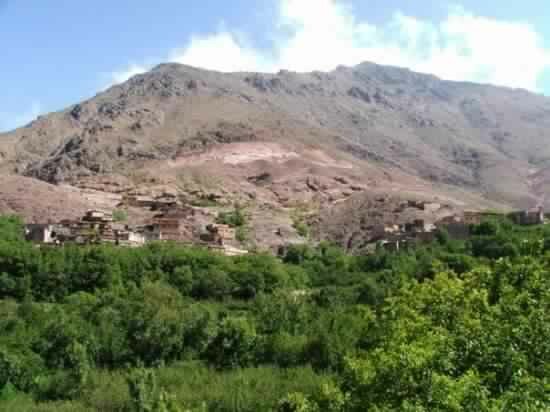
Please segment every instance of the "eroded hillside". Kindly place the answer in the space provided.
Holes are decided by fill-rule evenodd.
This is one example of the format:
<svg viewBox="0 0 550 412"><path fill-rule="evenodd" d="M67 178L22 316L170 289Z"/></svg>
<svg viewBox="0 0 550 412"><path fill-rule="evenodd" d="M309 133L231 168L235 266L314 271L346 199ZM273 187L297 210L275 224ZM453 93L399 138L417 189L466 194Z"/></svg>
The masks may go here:
<svg viewBox="0 0 550 412"><path fill-rule="evenodd" d="M550 164L550 100L527 92L490 86L451 82L401 69L366 63L353 67L340 67L333 72L259 74L251 73L222 74L175 64L161 65L63 111L44 116L25 127L0 136L0 171L11 178L2 182L3 211L22 213L29 221L73 216L87 207L116 207L126 194L170 191L191 204L206 204L204 199L216 199L208 207L223 207L238 202L247 205L257 233L252 236L260 244L274 232L297 236L293 222L298 210L327 217L348 205L361 204L369 216L369 203L360 200L382 191L400 199L414 198L443 199L451 208L530 207L543 203L550 206L548 171ZM143 220L148 215L139 210L129 214ZM21 186L25 188L25 196L20 195ZM345 226L346 218L337 219Z"/></svg>

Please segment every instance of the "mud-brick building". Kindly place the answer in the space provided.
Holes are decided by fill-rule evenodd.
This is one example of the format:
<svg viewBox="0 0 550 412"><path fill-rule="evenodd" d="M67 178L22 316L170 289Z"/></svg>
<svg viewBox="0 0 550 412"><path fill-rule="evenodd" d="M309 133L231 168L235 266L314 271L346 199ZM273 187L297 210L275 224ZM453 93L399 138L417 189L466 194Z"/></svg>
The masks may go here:
<svg viewBox="0 0 550 412"><path fill-rule="evenodd" d="M226 255L227 256L240 256L248 254L248 250L239 248L240 245L236 238L236 229L228 225L222 224L210 224L206 226L206 231L201 236L201 240L206 243L209 249L217 251Z"/></svg>
<svg viewBox="0 0 550 412"><path fill-rule="evenodd" d="M467 225L479 225L484 221L491 218L501 218L505 215L497 212L483 211L464 211L464 217L463 222Z"/></svg>
<svg viewBox="0 0 550 412"><path fill-rule="evenodd" d="M178 200L176 196L168 194L164 194L163 196L156 197L150 210L157 211L166 211L171 210L177 208L181 208L181 204Z"/></svg>
<svg viewBox="0 0 550 412"><path fill-rule="evenodd" d="M236 240L236 229L224 224L211 224L206 227L206 232L200 237L203 241L220 245L226 245L234 243Z"/></svg>
<svg viewBox="0 0 550 412"><path fill-rule="evenodd" d="M82 222L102 224L107 224L113 222L113 217L111 213L99 210L89 210L82 219Z"/></svg>
<svg viewBox="0 0 550 412"><path fill-rule="evenodd" d="M136 231L131 230L127 228L123 230L116 230L116 244L120 246L135 247L143 246L146 242L146 238L144 234Z"/></svg>
<svg viewBox="0 0 550 412"><path fill-rule="evenodd" d="M147 209L154 211L160 211L178 208L181 204L178 199L176 195L170 194L165 193L160 196L152 197L154 196L131 194L125 196L121 202L120 206L129 206Z"/></svg>
<svg viewBox="0 0 550 412"><path fill-rule="evenodd" d="M151 208L153 207L155 202L154 198L150 196L138 195L127 195L123 200L123 204L134 207L145 208Z"/></svg>
<svg viewBox="0 0 550 412"><path fill-rule="evenodd" d="M416 219L412 222L406 223L403 228L404 232L413 234L416 233L431 232L435 230L436 228L434 224L430 223L427 222L422 219Z"/></svg>
<svg viewBox="0 0 550 412"><path fill-rule="evenodd" d="M409 237L405 235L396 235L398 236L393 236L386 239L380 241L379 245L389 252L398 252L402 250L405 250L416 244L417 240L413 238Z"/></svg>
<svg viewBox="0 0 550 412"><path fill-rule="evenodd" d="M89 210L81 220L70 225L71 230L77 243L111 243L116 244L116 233L113 224L113 217L111 213L98 210Z"/></svg>
<svg viewBox="0 0 550 412"><path fill-rule="evenodd" d="M466 240L471 236L470 229L470 225L466 224L461 217L455 215L451 215L441 219L436 223L436 227L443 230L447 232L451 239L460 240Z"/></svg>
<svg viewBox="0 0 550 412"><path fill-rule="evenodd" d="M517 224L522 225L536 225L543 224L545 219L544 210L541 206L538 208L529 210L514 212L508 216Z"/></svg>
<svg viewBox="0 0 550 412"><path fill-rule="evenodd" d="M143 237L145 243L150 242L161 241L161 235L160 228L158 225L150 224L148 225L135 227L134 232L138 234Z"/></svg>
<svg viewBox="0 0 550 412"><path fill-rule="evenodd" d="M469 239L471 234L470 230L470 226L465 224L464 222L451 222L443 225L438 225L438 227L446 231L451 239L458 240L465 240Z"/></svg>
<svg viewBox="0 0 550 412"><path fill-rule="evenodd" d="M169 210L155 216L152 222L153 232L158 234L158 240L165 241L169 241L182 242L191 240L192 236L189 231L185 223L193 216L194 212L193 208L188 208L180 207L180 208Z"/></svg>
<svg viewBox="0 0 550 412"><path fill-rule="evenodd" d="M55 226L51 224L30 224L25 226L25 234L26 240L36 243L45 244L52 244L57 242L57 234Z"/></svg>

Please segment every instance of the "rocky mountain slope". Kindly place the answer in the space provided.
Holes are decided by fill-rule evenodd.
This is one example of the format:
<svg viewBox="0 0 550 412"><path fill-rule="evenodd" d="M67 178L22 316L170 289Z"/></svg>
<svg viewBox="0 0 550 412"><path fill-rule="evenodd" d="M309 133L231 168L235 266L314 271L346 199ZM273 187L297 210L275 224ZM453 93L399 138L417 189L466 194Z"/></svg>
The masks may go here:
<svg viewBox="0 0 550 412"><path fill-rule="evenodd" d="M64 198L66 203L59 212L81 210L84 205L113 205L116 197L131 192L171 191L195 205L213 198L222 206L237 201L246 203L259 228L281 224L290 231L289 221L298 208L310 212L357 204L356 199L378 190L400 197L437 198L456 208L550 205L550 99L527 92L485 85L451 82L403 69L364 63L354 67L340 67L331 72L295 73L284 71L274 74L242 73L223 74L175 64L164 64L66 110L41 117L26 127L0 135L0 173L11 178L0 182L0 193L5 200L16 198L17 188L26 187L29 202L19 211L29 218L46 216L51 208L43 199ZM49 195L43 195L42 185L56 185ZM265 235L258 234L260 243Z"/></svg>

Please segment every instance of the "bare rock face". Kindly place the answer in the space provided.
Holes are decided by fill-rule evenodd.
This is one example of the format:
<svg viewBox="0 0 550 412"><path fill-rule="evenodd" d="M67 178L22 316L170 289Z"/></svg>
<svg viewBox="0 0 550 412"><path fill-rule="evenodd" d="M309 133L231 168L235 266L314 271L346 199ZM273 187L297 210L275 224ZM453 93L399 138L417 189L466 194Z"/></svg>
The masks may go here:
<svg viewBox="0 0 550 412"><path fill-rule="evenodd" d="M224 74L177 64L164 64L60 112L41 117L25 127L0 136L0 172L6 175L18 175L56 185L69 185L76 190L92 187L120 193L125 190L148 191L150 185L164 185L190 201L214 207L219 199L203 199L197 193L221 193L225 203L240 201L284 209L302 203L326 211L360 193L381 190L406 196L411 193L442 197L457 205L519 206L550 205L550 186L546 184L550 165L550 99L523 91L476 84L450 82L404 69L364 63L354 67L339 67L331 72L296 73L284 71L275 74L243 73ZM104 184L105 180L125 180L124 186Z"/></svg>

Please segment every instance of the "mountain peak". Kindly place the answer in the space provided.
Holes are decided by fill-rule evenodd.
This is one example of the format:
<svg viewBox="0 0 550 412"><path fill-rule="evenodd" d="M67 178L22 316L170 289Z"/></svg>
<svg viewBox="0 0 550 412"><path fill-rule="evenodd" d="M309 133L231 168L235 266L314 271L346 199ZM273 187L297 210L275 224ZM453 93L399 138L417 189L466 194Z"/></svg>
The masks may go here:
<svg viewBox="0 0 550 412"><path fill-rule="evenodd" d="M507 206L526 207L541 203L549 206L550 156L550 99L505 88L479 86L445 81L406 69L365 62L353 67L340 66L331 72L222 73L174 63L162 64L67 110L45 116L27 127L2 135L0 142L0 172L14 176L24 176L79 191L94 188L94 195L107 199L121 193L168 189L194 203L206 202L202 197L256 203L258 216L266 217L266 211L303 203L327 209L362 193L383 190L403 196L446 199L454 207Z"/></svg>

